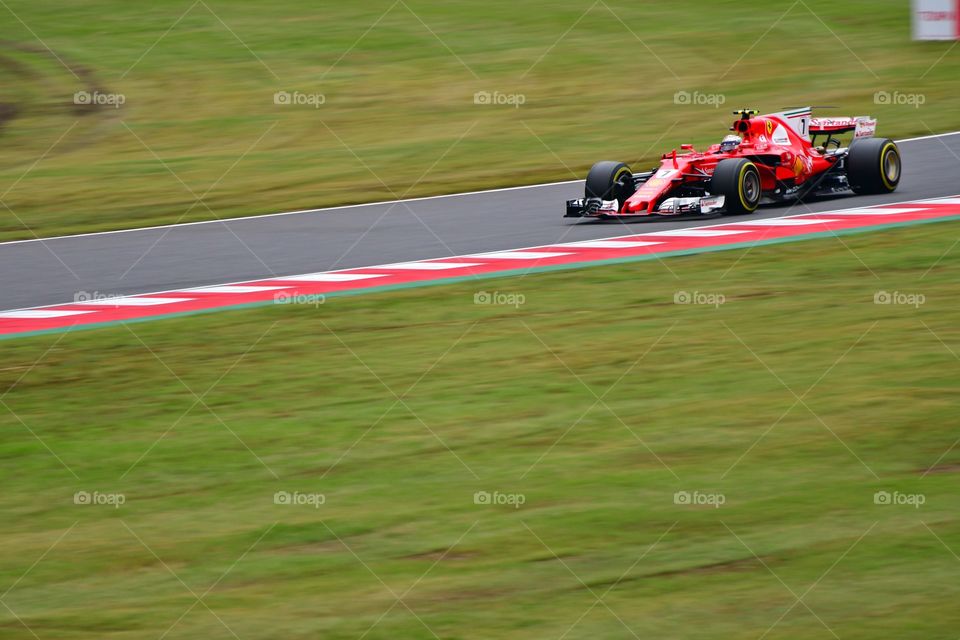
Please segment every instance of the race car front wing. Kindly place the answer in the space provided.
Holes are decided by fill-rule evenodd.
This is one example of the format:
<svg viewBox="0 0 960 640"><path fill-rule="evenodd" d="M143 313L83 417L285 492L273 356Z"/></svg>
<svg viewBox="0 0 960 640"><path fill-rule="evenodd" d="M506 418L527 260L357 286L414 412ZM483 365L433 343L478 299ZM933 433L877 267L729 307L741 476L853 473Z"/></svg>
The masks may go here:
<svg viewBox="0 0 960 640"><path fill-rule="evenodd" d="M707 195L703 197L673 197L665 199L656 209L654 215L672 216L686 214L705 214L714 213L723 209L725 197L721 195ZM642 217L652 215L646 211L634 213L627 213L621 212L621 204L616 200L605 201L599 198L580 198L566 201L566 212L564 217L578 218L583 217Z"/></svg>

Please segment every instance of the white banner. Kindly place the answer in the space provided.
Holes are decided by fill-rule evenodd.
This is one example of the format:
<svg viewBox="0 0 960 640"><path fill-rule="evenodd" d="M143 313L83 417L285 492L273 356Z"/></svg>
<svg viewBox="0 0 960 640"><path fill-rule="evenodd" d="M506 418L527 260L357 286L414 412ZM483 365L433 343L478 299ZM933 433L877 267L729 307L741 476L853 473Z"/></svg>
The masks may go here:
<svg viewBox="0 0 960 640"><path fill-rule="evenodd" d="M960 0L913 0L913 40L953 40L960 39Z"/></svg>

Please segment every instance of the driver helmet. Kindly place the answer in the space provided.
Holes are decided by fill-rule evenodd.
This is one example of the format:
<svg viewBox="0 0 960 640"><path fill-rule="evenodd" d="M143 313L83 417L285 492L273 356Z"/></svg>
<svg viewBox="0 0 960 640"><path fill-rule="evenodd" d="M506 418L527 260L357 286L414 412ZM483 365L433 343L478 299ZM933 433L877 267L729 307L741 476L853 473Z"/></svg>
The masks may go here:
<svg viewBox="0 0 960 640"><path fill-rule="evenodd" d="M742 140L738 135L726 135L720 143L719 151L723 153L728 153L736 150L739 145L741 144Z"/></svg>

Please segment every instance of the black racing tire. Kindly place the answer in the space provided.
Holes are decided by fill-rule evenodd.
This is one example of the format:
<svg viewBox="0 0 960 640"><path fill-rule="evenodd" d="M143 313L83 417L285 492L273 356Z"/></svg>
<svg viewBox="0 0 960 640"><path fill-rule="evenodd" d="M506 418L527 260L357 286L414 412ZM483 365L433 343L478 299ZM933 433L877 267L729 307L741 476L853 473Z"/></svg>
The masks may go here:
<svg viewBox="0 0 960 640"><path fill-rule="evenodd" d="M760 172L756 165L750 160L743 158L722 159L717 165L711 178L709 190L712 195L721 195L725 196L724 207L728 214L745 214L754 212L759 205L762 195Z"/></svg>
<svg viewBox="0 0 960 640"><path fill-rule="evenodd" d="M880 194L893 192L898 186L902 171L902 163L900 153L896 143L889 139L871 138L863 138L853 142L850 147L845 162L846 173L851 189L858 194Z"/></svg>
<svg viewBox="0 0 960 640"><path fill-rule="evenodd" d="M603 200L617 200L621 208L626 200L635 193L633 176L629 168L625 163L612 161L600 161L591 167L585 182L585 198L599 198Z"/></svg>

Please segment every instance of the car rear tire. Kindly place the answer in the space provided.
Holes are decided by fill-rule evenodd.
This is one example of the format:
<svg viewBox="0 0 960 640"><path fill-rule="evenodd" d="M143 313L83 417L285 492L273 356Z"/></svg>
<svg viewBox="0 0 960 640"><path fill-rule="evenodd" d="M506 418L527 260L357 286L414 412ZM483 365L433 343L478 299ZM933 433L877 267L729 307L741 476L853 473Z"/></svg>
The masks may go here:
<svg viewBox="0 0 960 640"><path fill-rule="evenodd" d="M897 145L890 139L864 138L851 143L845 163L847 176L851 189L858 194L880 194L893 192L897 188L902 171L901 157Z"/></svg>
<svg viewBox="0 0 960 640"><path fill-rule="evenodd" d="M599 198L607 201L616 199L621 208L626 200L635 192L633 176L629 168L625 163L612 161L602 161L593 165L588 174L585 185L585 198Z"/></svg>
<svg viewBox="0 0 960 640"><path fill-rule="evenodd" d="M754 212L759 205L762 194L760 174L756 165L750 160L743 158L723 159L718 163L712 176L709 189L712 195L724 195L724 208L728 214L745 214Z"/></svg>

